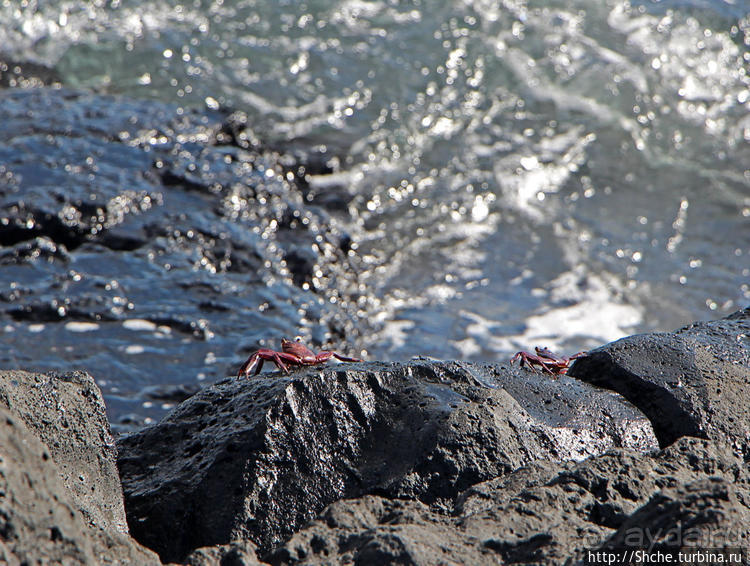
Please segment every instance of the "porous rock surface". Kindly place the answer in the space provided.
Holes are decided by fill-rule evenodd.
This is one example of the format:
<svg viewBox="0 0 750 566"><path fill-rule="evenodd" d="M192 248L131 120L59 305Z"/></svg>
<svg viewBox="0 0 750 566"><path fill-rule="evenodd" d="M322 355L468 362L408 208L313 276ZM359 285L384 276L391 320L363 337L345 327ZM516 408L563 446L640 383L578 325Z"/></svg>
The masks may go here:
<svg viewBox="0 0 750 566"><path fill-rule="evenodd" d="M583 459L621 445L640 453L657 447L648 421L620 397L564 377L554 380L540 374L501 366L416 361L408 364L363 363L303 370L288 377L278 374L251 379L230 378L216 383L181 404L159 424L118 441L120 469L131 531L136 539L158 552L163 560L180 560L197 547L226 544L236 539L249 539L258 545L260 556L277 546L334 501L367 495L411 500L410 508L448 516L459 493L476 484L500 476L539 460L562 461ZM438 545L453 527L448 520L445 533L429 534Z"/></svg>
<svg viewBox="0 0 750 566"><path fill-rule="evenodd" d="M618 392L640 409L651 421L661 446L667 446L682 436L691 435L729 443L746 462L750 462L750 307L719 320L695 323L671 333L653 333L630 336L591 351L587 357L577 361L569 373L578 379Z"/></svg>
<svg viewBox="0 0 750 566"><path fill-rule="evenodd" d="M629 517L612 536L592 552L610 552L632 547L635 541L654 552L670 553L674 557L677 553L746 551L750 540L750 501L746 473L741 482L722 476L706 477L659 491L648 502ZM735 560L728 561L725 556L725 563L739 563ZM716 560L710 562L704 559L704 563L722 563ZM693 563L701 563L697 558ZM749 559L745 553L744 560Z"/></svg>
<svg viewBox="0 0 750 566"><path fill-rule="evenodd" d="M458 362L365 363L315 367L286 376L277 372L249 379L227 378L191 396L159 424L119 440L119 463L131 533L165 560L196 566L323 564L513 564L574 565L591 563L592 554L649 548L653 552L691 552L698 548L733 552L750 544L750 468L748 464L748 310L717 321L698 323L674 332L634 336L599 348L570 368L572 376L551 377L525 369ZM160 564L158 557L117 530L117 520L103 511L120 507L95 502L111 478L99 477L93 500L75 494L75 469L90 470L92 462L110 462L113 451L97 388L86 374L46 375L0 373L0 563ZM104 457L75 460L78 453Z"/></svg>
<svg viewBox="0 0 750 566"><path fill-rule="evenodd" d="M253 566L267 564L258 560L256 553L257 548L253 543L248 540L237 540L227 544L202 547L194 550L181 562L187 566Z"/></svg>
<svg viewBox="0 0 750 566"><path fill-rule="evenodd" d="M0 405L0 563L15 566L30 564L60 564L67 565L86 564L119 565L141 564L145 566L160 564L155 554L139 545L124 533L91 527L79 512L77 503L63 484L57 467L48 449L19 416Z"/></svg>
<svg viewBox="0 0 750 566"><path fill-rule="evenodd" d="M424 564L567 564L586 559L586 551L625 546L621 537L638 535L633 529L650 527L664 537L669 527L701 528L714 536L725 531L711 529L734 528L734 533L743 532L741 542L747 541L750 486L748 470L730 450L701 439L685 438L656 454L645 454L621 447L578 463L571 461L558 466L542 460L506 476L478 484L463 494L453 516L440 515L419 502L387 500L375 496L343 501L330 505L318 518L262 559L272 564L373 564L377 563ZM642 539L652 533L640 530Z"/></svg>
<svg viewBox="0 0 750 566"><path fill-rule="evenodd" d="M84 372L38 374L21 371L1 371L0 376L0 404L22 419L48 449L54 461L63 484L69 491L77 509L88 524L97 528L128 533L121 487L116 463L117 459L116 449L107 418L101 392L91 376Z"/></svg>
<svg viewBox="0 0 750 566"><path fill-rule="evenodd" d="M67 500L58 498L63 488L47 449L28 429L21 418L0 407L0 445L2 449L0 465L0 489L3 495L0 499L0 528L2 544L0 548L0 561L10 564L30 561L35 556L47 556L52 561L62 562L63 556L81 562L87 558L93 558L90 540L83 535L85 527L77 516L73 505Z"/></svg>

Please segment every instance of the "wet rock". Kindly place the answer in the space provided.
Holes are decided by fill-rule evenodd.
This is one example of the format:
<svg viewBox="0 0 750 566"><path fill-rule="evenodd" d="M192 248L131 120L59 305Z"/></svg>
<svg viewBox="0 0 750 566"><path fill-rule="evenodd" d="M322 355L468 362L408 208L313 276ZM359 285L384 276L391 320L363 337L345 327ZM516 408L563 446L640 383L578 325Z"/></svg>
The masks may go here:
<svg viewBox="0 0 750 566"><path fill-rule="evenodd" d="M261 144L260 140L250 128L248 122L248 117L246 113L241 111L235 111L226 117L216 135L216 143L219 145L233 145L245 149L259 148Z"/></svg>
<svg viewBox="0 0 750 566"><path fill-rule="evenodd" d="M97 242L109 250L118 251L133 251L143 247L148 243L148 236L145 228L140 228L130 225L124 226L115 226L109 229L98 238Z"/></svg>
<svg viewBox="0 0 750 566"><path fill-rule="evenodd" d="M119 440L119 463L132 535L168 560L180 560L196 547L223 544L239 538L252 540L265 553L334 501L369 494L420 501L437 512L451 512L455 498L470 486L506 474L537 459L578 460L614 446L633 446L640 450L656 447L646 419L616 395L569 380L552 380L533 372L474 364L417 362L410 364L349 364L327 369L312 368L287 377L223 380L189 398L156 426ZM519 396L504 388L502 382L512 383Z"/></svg>
<svg viewBox="0 0 750 566"><path fill-rule="evenodd" d="M87 524L60 478L60 474L48 449L38 438L36 432L29 429L22 418L0 405L0 529L0 563L12 565L31 564L96 564L125 566L131 564L156 565L160 564L155 555L122 533L92 528Z"/></svg>
<svg viewBox="0 0 750 566"><path fill-rule="evenodd" d="M44 302L30 302L7 310L7 314L14 320L32 323L49 322L59 322L64 320L87 321L110 321L116 319L123 309L108 297L96 296L83 292L81 295L72 299L66 298L62 300L54 299Z"/></svg>
<svg viewBox="0 0 750 566"><path fill-rule="evenodd" d="M107 377L102 385L114 423L135 412L153 421L165 415L164 405L138 395L148 384L183 382L187 374L196 380L217 380L240 362L240 355L274 337L301 335L318 348L338 347L344 340L356 348L368 319L360 316L360 263L353 251L358 248L346 231L352 216L345 208L336 213L306 199L302 187L307 172L322 172L313 164L319 151L308 148L312 163L294 167L301 177L290 176L291 163L280 148L261 147L243 114L195 108L66 89L68 88L0 89L0 260L6 285L0 285L0 318L6 331L0 359L8 367L59 368L62 362ZM173 332L147 344L120 324L133 317L171 326ZM146 360L154 375L133 370Z"/></svg>
<svg viewBox="0 0 750 566"><path fill-rule="evenodd" d="M69 492L76 509L88 524L99 529L128 532L120 483L116 463L117 456L101 393L91 376L83 372L43 375L19 371L1 371L0 376L0 404L22 419L25 423L47 447L58 468L60 479Z"/></svg>
<svg viewBox="0 0 750 566"><path fill-rule="evenodd" d="M731 527L747 538L747 518L748 474L742 462L729 451L702 439L684 438L669 448L653 455L618 448L578 463L568 461L554 471L555 464L539 460L506 476L473 486L463 497L453 516L443 515L418 502L366 497L334 503L283 544L261 558L272 564L358 564L381 563L423 564L447 563L466 564L561 564L583 559L590 548L606 548L608 544L621 544L626 529L645 524L655 529L692 525L706 533L713 527Z"/></svg>
<svg viewBox="0 0 750 566"><path fill-rule="evenodd" d="M172 403L178 403L183 401L200 391L201 385L188 383L186 384L169 384L149 386L142 391L141 395L145 398L157 401Z"/></svg>
<svg viewBox="0 0 750 566"><path fill-rule="evenodd" d="M721 320L696 323L671 333L653 333L627 337L592 351L574 364L569 373L578 379L618 392L640 409L651 421L661 446L666 446L683 436L697 436L729 443L750 463L750 327L750 309L745 309Z"/></svg>
<svg viewBox="0 0 750 566"><path fill-rule="evenodd" d="M0 209L3 215L0 224L0 245L7 246L36 238L43 237L65 246L69 250L73 250L85 242L93 240L110 228L122 223L127 215L146 213L161 197L157 193L146 191L119 190L101 191L99 195L92 195L87 188L72 190L66 187L54 188L45 187L43 191L31 190L21 196L11 193L11 197L0 200ZM112 237L108 241L118 243L116 238ZM104 244L108 240L99 240Z"/></svg>
<svg viewBox="0 0 750 566"><path fill-rule="evenodd" d="M36 88L46 85L60 85L62 80L59 74L51 67L41 64L29 61L20 61L0 60L0 88L21 88L25 89Z"/></svg>
<svg viewBox="0 0 750 566"><path fill-rule="evenodd" d="M314 273L318 259L317 255L309 248L298 247L288 251L284 257L287 266L292 276L294 284L301 287L305 283L310 284L314 278Z"/></svg>
<svg viewBox="0 0 750 566"><path fill-rule="evenodd" d="M64 245L59 245L47 238L43 237L38 237L31 240L21 242L15 245L0 249L0 265L10 265L28 263L32 263L39 260L50 262L57 260L67 262L70 258L68 252Z"/></svg>

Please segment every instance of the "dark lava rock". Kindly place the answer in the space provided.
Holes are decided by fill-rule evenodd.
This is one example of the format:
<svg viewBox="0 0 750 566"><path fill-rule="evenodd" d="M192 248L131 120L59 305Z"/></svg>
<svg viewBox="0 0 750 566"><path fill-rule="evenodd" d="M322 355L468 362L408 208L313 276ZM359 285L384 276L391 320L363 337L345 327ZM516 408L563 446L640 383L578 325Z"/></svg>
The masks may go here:
<svg viewBox="0 0 750 566"><path fill-rule="evenodd" d="M709 476L723 477L730 482L739 482L748 490L748 474L741 461L727 449L699 439L686 438L654 455L637 454L632 451L619 449L563 469L550 479L531 487L523 487L519 490L493 489L492 485L475 487L483 501L472 501L477 495L469 495L463 507L472 513L461 517L461 527L481 540L483 545L494 550L504 563L521 563L562 564L569 556L579 557L586 547L596 545L621 526L658 491L691 483Z"/></svg>
<svg viewBox="0 0 750 566"><path fill-rule="evenodd" d="M47 448L26 425L23 419L0 406L0 510L0 563L12 566L30 564L55 564L156 565L161 564L154 554L136 543L125 534L89 527L77 510L78 504L74 502L60 479L60 474Z"/></svg>
<svg viewBox="0 0 750 566"><path fill-rule="evenodd" d="M618 396L568 379L553 380L534 372L473 364L416 362L407 365L370 363L301 371L290 377L222 380L185 401L157 425L119 440L119 463L132 535L168 560L180 560L196 547L225 544L236 539L251 539L263 553L279 544L332 502L367 494L416 500L438 513L450 513L457 496L472 485L503 475L539 459L578 460L618 445L644 450L657 446L646 419Z"/></svg>
<svg viewBox="0 0 750 566"><path fill-rule="evenodd" d="M256 546L248 540L243 541L234 541L230 544L199 548L190 553L182 562L184 564L188 566L254 566L267 563L259 561L256 555Z"/></svg>
<svg viewBox="0 0 750 566"><path fill-rule="evenodd" d="M45 85L59 85L62 81L61 77L54 69L42 64L36 63L29 61L20 61L0 60L0 88L20 88L24 89L35 88Z"/></svg>
<svg viewBox="0 0 750 566"><path fill-rule="evenodd" d="M356 499L339 501L326 508L320 516L281 546L262 558L271 564L353 564L357 565L380 564L496 564L497 559L492 550L483 547L480 540L460 529L455 518L436 513L421 502L387 499L376 496L366 496Z"/></svg>
<svg viewBox="0 0 750 566"><path fill-rule="evenodd" d="M69 255L65 246L61 244L57 244L48 238L44 237L37 237L30 240L20 242L12 246L0 248L0 265L7 265L27 263L32 263L39 260L50 262L57 260L65 261L69 261Z"/></svg>
<svg viewBox="0 0 750 566"><path fill-rule="evenodd" d="M0 446L2 450L0 461L0 489L3 495L0 499L0 531L3 543L0 547L0 561L7 564L30 563L42 555L61 564L64 557L80 563L93 558L90 540L84 535L85 526L76 513L75 507L67 497L59 498L65 492L48 450L26 426L21 418L0 407Z"/></svg>
<svg viewBox="0 0 750 566"><path fill-rule="evenodd" d="M620 552L627 548L647 549L651 554L658 552L669 553L674 557L679 552L690 554L697 552L744 552L744 565L748 558L747 551L750 540L750 500L746 481L740 487L724 477L710 477L661 491L652 497L648 503L632 514L606 542L591 552ZM681 563L720 563L720 560L700 560L697 555L694 561L683 559ZM728 563L741 563L735 560L730 561L727 554L724 559Z"/></svg>
<svg viewBox="0 0 750 566"><path fill-rule="evenodd" d="M74 372L63 374L36 374L20 371L1 371L0 376L0 404L22 419L25 423L47 447L57 466L62 483L69 491L75 507L90 526L127 533L127 526L120 482L116 462L117 458L116 449L110 430L101 393L91 376L83 372Z"/></svg>
<svg viewBox="0 0 750 566"><path fill-rule="evenodd" d="M554 473L554 464L540 460L511 474L472 487L463 497L453 516L441 515L421 503L369 497L333 503L313 521L276 549L261 558L273 564L362 564L385 563L414 564L567 564L585 558L588 548L633 542L621 535L636 525L649 525L662 534L682 523L708 533L711 528L733 528L740 544L748 539L747 504L750 486L748 471L729 449L718 448L706 440L685 438L655 455L617 448L579 463L566 462ZM717 529L716 536L725 532Z"/></svg>
<svg viewBox="0 0 750 566"><path fill-rule="evenodd" d="M170 384L149 386L142 391L141 395L145 398L157 401L176 403L182 402L196 393L201 389L200 385L187 383L188 384Z"/></svg>
<svg viewBox="0 0 750 566"><path fill-rule="evenodd" d="M666 446L683 436L697 436L729 443L750 463L750 334L750 309L745 309L721 320L695 323L672 333L653 333L627 337L592 351L574 364L569 373L578 379L618 392L641 410L651 421L661 446Z"/></svg>
<svg viewBox="0 0 750 566"><path fill-rule="evenodd" d="M326 171L315 142L306 151L296 144L291 161L283 148L261 147L245 115L217 111L68 89L68 88L0 89L0 264L4 278L0 288L0 327L8 327L0 354L0 366L52 370L62 367L84 367L95 375L107 376L101 383L115 427L133 429L118 423L154 422L166 414L166 405L141 394L148 386L184 382L186 374L196 382L220 379L254 349L277 345L276 337L302 335L307 343L321 349L347 342L354 351L363 349L369 317L361 317L361 273L365 267L347 230L356 219L348 206L326 206L324 198L311 199L305 176ZM122 324L134 318L170 328L133 331ZM151 373L133 370L148 367Z"/></svg>

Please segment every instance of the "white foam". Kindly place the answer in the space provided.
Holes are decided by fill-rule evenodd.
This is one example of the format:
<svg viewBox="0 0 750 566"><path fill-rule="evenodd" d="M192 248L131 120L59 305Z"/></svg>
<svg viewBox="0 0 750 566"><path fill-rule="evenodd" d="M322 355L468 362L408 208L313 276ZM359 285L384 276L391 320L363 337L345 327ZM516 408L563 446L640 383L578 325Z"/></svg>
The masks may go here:
<svg viewBox="0 0 750 566"><path fill-rule="evenodd" d="M415 325L414 321L406 320L392 320L386 322L380 333L386 343L390 344L390 349L394 350L403 347L406 343L410 335L409 329L410 331Z"/></svg>
<svg viewBox="0 0 750 566"><path fill-rule="evenodd" d="M635 306L625 303L621 298L616 281L607 281L599 275L586 275L583 281L580 271L575 269L559 276L548 285L548 299L543 307L525 319L523 331L516 334L500 334L497 329L507 326L508 321L498 321L464 309L459 314L470 322L466 327L466 338L451 343L459 347L464 355L471 355L483 347L503 355L519 350L528 350L535 346L546 346L553 350L564 351L569 343L597 345L613 341L632 333L632 328L643 322L642 312Z"/></svg>
<svg viewBox="0 0 750 566"><path fill-rule="evenodd" d="M78 321L72 321L65 324L64 328L69 331L78 333L89 332L98 330L101 326L97 323Z"/></svg>
<svg viewBox="0 0 750 566"><path fill-rule="evenodd" d="M143 319L130 319L123 321L122 326L128 330L141 331L156 331L157 325L150 321Z"/></svg>

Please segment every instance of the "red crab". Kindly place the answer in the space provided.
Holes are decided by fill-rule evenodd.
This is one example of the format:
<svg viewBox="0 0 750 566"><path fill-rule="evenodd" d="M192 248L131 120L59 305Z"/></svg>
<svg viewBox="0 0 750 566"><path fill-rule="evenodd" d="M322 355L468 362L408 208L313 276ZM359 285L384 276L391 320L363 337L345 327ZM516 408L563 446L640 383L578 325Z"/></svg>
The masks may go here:
<svg viewBox="0 0 750 566"><path fill-rule="evenodd" d="M535 347L536 354L532 354L528 352L522 351L517 352L510 361L512 363L517 360L520 360L520 366L528 365L532 370L535 365L540 366L542 370L553 376L561 375L566 373L572 361L585 356L587 352L580 352L569 357L558 355L552 352L546 347Z"/></svg>
<svg viewBox="0 0 750 566"><path fill-rule="evenodd" d="M238 373L238 377L250 375L254 371L255 375L259 374L265 361L272 361L286 373L290 373L287 365L300 367L321 364L332 358L346 362L361 362L361 359L343 356L333 351L321 351L317 355L298 340L294 341L281 339L281 352L265 348L260 349L253 353L241 367Z"/></svg>

